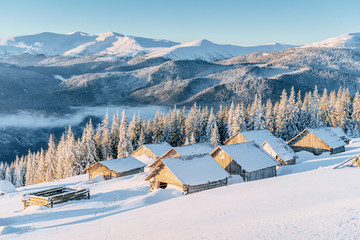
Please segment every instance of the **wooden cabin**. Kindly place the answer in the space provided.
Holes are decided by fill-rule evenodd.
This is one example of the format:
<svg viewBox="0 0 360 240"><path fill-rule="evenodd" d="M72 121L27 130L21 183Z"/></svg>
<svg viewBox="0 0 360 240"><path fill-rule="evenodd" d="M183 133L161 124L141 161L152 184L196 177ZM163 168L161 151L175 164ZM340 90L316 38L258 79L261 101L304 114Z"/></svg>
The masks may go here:
<svg viewBox="0 0 360 240"><path fill-rule="evenodd" d="M170 150L160 157L161 158L166 158L183 157L195 155L203 155L210 154L213 150L214 147L209 143L198 143L194 144L177 147L174 147L170 149Z"/></svg>
<svg viewBox="0 0 360 240"><path fill-rule="evenodd" d="M347 144L349 144L351 139L343 130L342 128L338 126L339 127L330 127L331 130L339 137Z"/></svg>
<svg viewBox="0 0 360 240"><path fill-rule="evenodd" d="M143 172L146 165L138 160L132 157L125 157L127 158L122 158L104 161L101 161L94 164L85 170L88 171L89 175L89 179L91 179L99 175L103 176L105 180L111 179Z"/></svg>
<svg viewBox="0 0 360 240"><path fill-rule="evenodd" d="M135 150L131 155L132 157L141 156L145 155L151 158L155 159L162 156L163 155L173 147L166 142L161 142L163 143L146 144L142 145Z"/></svg>
<svg viewBox="0 0 360 240"><path fill-rule="evenodd" d="M279 163L269 154L265 150L259 146L254 142L245 142L243 143L235 144L218 146L211 154L212 157L229 173L233 175L240 175L244 181L250 181L272 177L276 177L276 168Z"/></svg>
<svg viewBox="0 0 360 240"><path fill-rule="evenodd" d="M275 137L270 131L266 130L256 130L250 131L241 132L228 139L223 143L226 145L236 144L246 142L253 141L260 146L267 152L283 165L288 165L295 164L298 156L294 152L283 139Z"/></svg>
<svg viewBox="0 0 360 240"><path fill-rule="evenodd" d="M296 152L305 150L311 152L316 155L318 155L324 152L330 152L330 154L334 154L345 151L345 147L346 143L328 127L321 127L323 128L310 129L306 129L288 142L289 146Z"/></svg>
<svg viewBox="0 0 360 240"><path fill-rule="evenodd" d="M146 179L150 182L151 190L159 188L165 189L170 185L181 188L184 194L187 194L227 185L228 178L230 175L209 155L195 156L194 156L158 159L154 168Z"/></svg>

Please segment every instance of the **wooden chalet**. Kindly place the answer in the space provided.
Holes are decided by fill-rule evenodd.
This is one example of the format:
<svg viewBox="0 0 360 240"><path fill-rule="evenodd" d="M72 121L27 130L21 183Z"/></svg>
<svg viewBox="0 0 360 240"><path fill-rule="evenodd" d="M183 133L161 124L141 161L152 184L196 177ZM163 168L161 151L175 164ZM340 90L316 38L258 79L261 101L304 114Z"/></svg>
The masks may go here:
<svg viewBox="0 0 360 240"><path fill-rule="evenodd" d="M158 159L154 168L146 179L150 182L151 190L159 188L165 189L170 185L180 187L185 195L191 193L222 186L227 185L229 174L209 155L193 156Z"/></svg>
<svg viewBox="0 0 360 240"><path fill-rule="evenodd" d="M161 143L147 144L142 145L135 150L131 155L132 157L141 156L145 155L151 158L155 159L162 156L163 155L172 148L168 143L164 142Z"/></svg>
<svg viewBox="0 0 360 240"><path fill-rule="evenodd" d="M330 154L334 154L345 151L345 147L346 143L337 135L336 135L332 129L327 127L318 128L314 129L312 128L306 129L288 142L289 146L296 152L304 150L311 152L316 155L320 154L324 152L330 152Z"/></svg>
<svg viewBox="0 0 360 240"><path fill-rule="evenodd" d="M104 161L101 161L94 164L85 170L89 172L89 179L91 179L99 175L103 176L105 180L111 179L143 172L146 165L138 160L132 157L125 157L127 158L122 158Z"/></svg>
<svg viewBox="0 0 360 240"><path fill-rule="evenodd" d="M343 130L342 128L338 126L339 127L330 127L331 130L339 137L347 144L349 144L349 143L351 139Z"/></svg>
<svg viewBox="0 0 360 240"><path fill-rule="evenodd" d="M226 145L236 144L246 142L253 141L260 146L267 152L283 165L288 165L295 164L297 156L294 152L283 139L275 137L270 131L266 130L256 130L250 131L241 132L228 139L223 143Z"/></svg>
<svg viewBox="0 0 360 240"><path fill-rule="evenodd" d="M272 177L276 177L276 168L279 163L269 154L263 149L254 142L245 142L243 143L235 144L218 146L211 154L212 157L229 173L233 175L240 175L244 181L250 181Z"/></svg>

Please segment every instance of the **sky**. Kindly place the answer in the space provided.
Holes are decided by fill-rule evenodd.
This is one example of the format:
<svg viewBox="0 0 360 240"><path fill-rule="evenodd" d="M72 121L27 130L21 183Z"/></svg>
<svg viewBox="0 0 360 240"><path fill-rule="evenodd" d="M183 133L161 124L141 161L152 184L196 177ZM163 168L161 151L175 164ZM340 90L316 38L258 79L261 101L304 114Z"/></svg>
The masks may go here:
<svg viewBox="0 0 360 240"><path fill-rule="evenodd" d="M128 35L170 40L180 42L188 42L200 39L207 39L217 43L249 46L277 42L300 45L353 32L360 32L360 0L233 0L109 0L0 0L0 38L44 32L66 33L76 31L80 31L93 34L112 31Z"/></svg>

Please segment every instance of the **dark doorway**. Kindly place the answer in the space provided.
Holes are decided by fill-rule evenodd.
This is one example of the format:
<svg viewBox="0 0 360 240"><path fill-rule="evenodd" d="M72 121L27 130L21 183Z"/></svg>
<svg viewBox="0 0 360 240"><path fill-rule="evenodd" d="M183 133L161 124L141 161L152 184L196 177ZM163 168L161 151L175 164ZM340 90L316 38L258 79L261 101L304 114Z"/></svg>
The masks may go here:
<svg viewBox="0 0 360 240"><path fill-rule="evenodd" d="M168 184L164 182L160 182L159 187L160 188L165 189L166 188Z"/></svg>

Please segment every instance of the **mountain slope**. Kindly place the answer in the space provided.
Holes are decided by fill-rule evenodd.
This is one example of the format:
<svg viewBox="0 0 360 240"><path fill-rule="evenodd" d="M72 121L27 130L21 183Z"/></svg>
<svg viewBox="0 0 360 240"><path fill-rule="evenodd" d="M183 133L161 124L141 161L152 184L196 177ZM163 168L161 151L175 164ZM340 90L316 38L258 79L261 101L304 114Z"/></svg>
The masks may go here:
<svg viewBox="0 0 360 240"><path fill-rule="evenodd" d="M360 50L360 33L349 33L351 34L346 34L336 37L313 43L312 43L302 46L302 48L314 47L321 48L340 48L347 49Z"/></svg>

